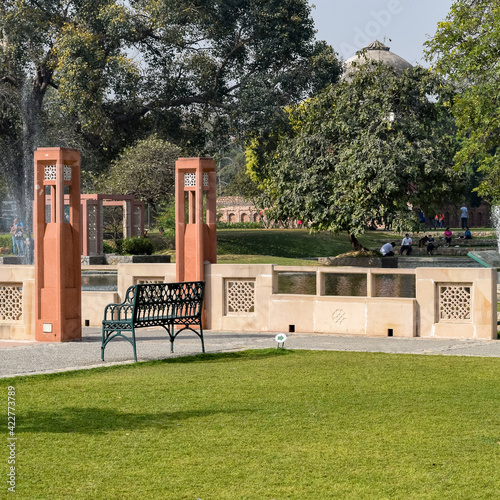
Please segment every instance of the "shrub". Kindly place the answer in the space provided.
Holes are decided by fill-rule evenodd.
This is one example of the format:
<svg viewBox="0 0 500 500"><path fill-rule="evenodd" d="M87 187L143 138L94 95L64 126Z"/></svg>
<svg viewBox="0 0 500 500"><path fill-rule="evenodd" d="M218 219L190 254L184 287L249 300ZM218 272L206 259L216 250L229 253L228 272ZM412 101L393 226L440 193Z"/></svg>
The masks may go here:
<svg viewBox="0 0 500 500"><path fill-rule="evenodd" d="M10 235L3 235L1 236L0 237L0 247L3 248L9 248L9 253L11 253L13 252L12 243L12 236Z"/></svg>
<svg viewBox="0 0 500 500"><path fill-rule="evenodd" d="M123 239L116 239L115 242L116 252L117 254L122 255L123 253Z"/></svg>
<svg viewBox="0 0 500 500"><path fill-rule="evenodd" d="M220 229L263 229L263 224L259 222L240 222L230 223L222 222L218 222L217 224L217 228Z"/></svg>
<svg viewBox="0 0 500 500"><path fill-rule="evenodd" d="M103 241L103 252L106 253L114 253L117 251L115 247L115 246L106 241Z"/></svg>
<svg viewBox="0 0 500 500"><path fill-rule="evenodd" d="M151 255L154 250L154 245L149 239L137 237L127 238L128 239L123 240L122 248L123 254L138 255Z"/></svg>

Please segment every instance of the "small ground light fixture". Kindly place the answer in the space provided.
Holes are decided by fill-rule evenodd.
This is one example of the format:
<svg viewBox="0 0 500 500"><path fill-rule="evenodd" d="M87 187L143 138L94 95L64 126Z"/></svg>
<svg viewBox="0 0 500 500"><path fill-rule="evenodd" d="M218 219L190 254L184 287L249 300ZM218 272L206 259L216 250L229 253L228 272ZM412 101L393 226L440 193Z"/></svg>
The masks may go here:
<svg viewBox="0 0 500 500"><path fill-rule="evenodd" d="M284 333L280 333L275 336L275 341L278 343L277 348L284 348L284 344L287 338L285 334Z"/></svg>

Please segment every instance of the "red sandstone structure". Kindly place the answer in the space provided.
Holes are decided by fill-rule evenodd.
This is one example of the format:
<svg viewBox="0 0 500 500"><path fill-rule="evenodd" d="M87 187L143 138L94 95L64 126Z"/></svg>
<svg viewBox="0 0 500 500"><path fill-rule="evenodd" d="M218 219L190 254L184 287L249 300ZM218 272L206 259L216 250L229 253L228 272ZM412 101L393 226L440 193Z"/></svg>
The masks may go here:
<svg viewBox="0 0 500 500"><path fill-rule="evenodd" d="M175 195L176 203L175 213L176 221L176 281L193 281L204 280L204 262L217 263L216 234L216 162L210 158L179 158L176 163Z"/></svg>
<svg viewBox="0 0 500 500"><path fill-rule="evenodd" d="M57 342L81 339L81 273L80 240L80 154L77 150L64 148L39 148L34 152L35 171L34 230L35 254L35 340ZM65 215L65 193L69 206L69 219Z"/></svg>
<svg viewBox="0 0 500 500"><path fill-rule="evenodd" d="M105 207L121 207L123 210L123 238L136 237L144 236L144 202L136 200L130 195L100 194L80 194L81 204L80 220L81 234L81 256L98 256L103 254L103 216ZM65 205L69 206L69 196L66 194L64 198ZM49 194L45 199L49 207L51 203L51 197Z"/></svg>
<svg viewBox="0 0 500 500"><path fill-rule="evenodd" d="M123 207L123 237L143 236L144 232L144 202L135 200L133 196L127 195L91 194L81 195L82 215L82 256L94 256L103 254L103 207L110 206Z"/></svg>

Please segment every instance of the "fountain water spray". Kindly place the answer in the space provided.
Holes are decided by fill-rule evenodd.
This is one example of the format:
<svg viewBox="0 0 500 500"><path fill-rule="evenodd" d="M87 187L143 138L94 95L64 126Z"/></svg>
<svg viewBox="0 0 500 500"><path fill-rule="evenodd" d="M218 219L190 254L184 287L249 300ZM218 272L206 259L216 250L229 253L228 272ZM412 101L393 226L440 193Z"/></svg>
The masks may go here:
<svg viewBox="0 0 500 500"><path fill-rule="evenodd" d="M497 247L497 251L499 251L500 253L500 206L493 206L491 212L491 218L495 228L496 228Z"/></svg>

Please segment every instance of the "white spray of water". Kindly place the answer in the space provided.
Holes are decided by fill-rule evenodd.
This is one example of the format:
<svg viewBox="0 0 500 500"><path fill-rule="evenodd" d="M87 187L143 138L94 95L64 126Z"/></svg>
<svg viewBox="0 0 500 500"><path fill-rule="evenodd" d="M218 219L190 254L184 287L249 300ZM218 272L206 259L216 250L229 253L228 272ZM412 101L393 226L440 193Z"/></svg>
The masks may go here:
<svg viewBox="0 0 500 500"><path fill-rule="evenodd" d="M497 249L500 253L500 206L493 206L492 208L491 215L492 221L496 229L497 245Z"/></svg>

